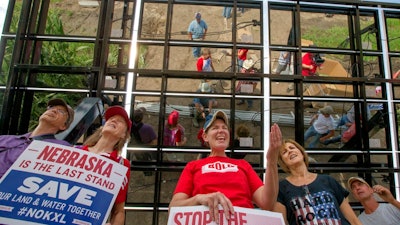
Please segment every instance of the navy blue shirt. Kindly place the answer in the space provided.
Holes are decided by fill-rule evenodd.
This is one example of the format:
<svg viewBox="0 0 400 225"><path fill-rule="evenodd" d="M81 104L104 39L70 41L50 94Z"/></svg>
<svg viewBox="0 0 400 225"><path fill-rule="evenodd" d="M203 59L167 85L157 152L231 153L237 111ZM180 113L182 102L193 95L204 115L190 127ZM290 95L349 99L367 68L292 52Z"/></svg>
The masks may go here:
<svg viewBox="0 0 400 225"><path fill-rule="evenodd" d="M345 189L333 178L327 175L317 175L317 178L311 184L300 186L295 186L285 179L279 182L279 187L278 202L286 206L287 218L290 225L310 225L325 224L350 225L340 210L340 206L343 201L350 193Z"/></svg>

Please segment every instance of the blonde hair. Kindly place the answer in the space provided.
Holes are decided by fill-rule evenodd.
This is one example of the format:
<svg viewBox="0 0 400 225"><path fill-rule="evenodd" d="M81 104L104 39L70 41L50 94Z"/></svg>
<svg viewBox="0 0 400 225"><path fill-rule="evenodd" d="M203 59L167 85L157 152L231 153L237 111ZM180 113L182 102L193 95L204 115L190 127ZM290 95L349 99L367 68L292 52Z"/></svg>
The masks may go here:
<svg viewBox="0 0 400 225"><path fill-rule="evenodd" d="M201 50L201 54L203 55L207 55L205 54L211 55L211 50L208 48L204 48Z"/></svg>
<svg viewBox="0 0 400 225"><path fill-rule="evenodd" d="M102 131L103 127L101 126L91 135L84 141L83 145L86 145L90 147L95 145L102 136ZM119 139L117 143L115 144L114 149L116 149L120 155L124 146L126 142L128 142L130 139L130 132L127 130L126 134L124 139Z"/></svg>
<svg viewBox="0 0 400 225"><path fill-rule="evenodd" d="M287 140L284 140L280 150L281 151L285 148L287 143L290 143L294 145L299 149L303 156L306 167L310 166L309 165L309 160L308 155L304 147L302 146L294 140L290 139L285 139ZM279 154L278 159L278 163L279 165L286 173L290 173L290 169L288 167L283 161L281 154Z"/></svg>

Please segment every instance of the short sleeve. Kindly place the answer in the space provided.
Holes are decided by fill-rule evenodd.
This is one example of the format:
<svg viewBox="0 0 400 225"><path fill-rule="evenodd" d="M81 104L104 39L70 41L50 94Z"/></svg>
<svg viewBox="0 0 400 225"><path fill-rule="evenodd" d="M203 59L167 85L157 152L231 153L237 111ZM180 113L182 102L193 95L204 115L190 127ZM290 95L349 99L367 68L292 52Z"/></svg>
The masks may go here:
<svg viewBox="0 0 400 225"><path fill-rule="evenodd" d="M127 194L129 185L130 177L130 161L126 159L124 159L124 166L128 168L128 169L126 173L125 180L124 178L123 184L119 192L115 201L115 204L121 203L126 201Z"/></svg>
<svg viewBox="0 0 400 225"><path fill-rule="evenodd" d="M204 25L204 29L208 29L207 23L204 21L203 20Z"/></svg>
<svg viewBox="0 0 400 225"><path fill-rule="evenodd" d="M182 131L179 129L178 129L175 135L175 142L181 142L182 140Z"/></svg>
<svg viewBox="0 0 400 225"><path fill-rule="evenodd" d="M192 162L189 162L185 167L182 172L175 189L174 192L174 194L179 193L184 193L190 196L192 195L194 186L193 173L193 166L194 166Z"/></svg>
<svg viewBox="0 0 400 225"><path fill-rule="evenodd" d="M246 166L247 176L250 188L252 194L259 188L264 185L263 182L259 176L252 167L246 160L240 160L243 161L245 166Z"/></svg>
<svg viewBox="0 0 400 225"><path fill-rule="evenodd" d="M349 192L332 177L327 175L323 175L327 177L329 184L329 185L332 189L334 192L336 197L339 204L340 205L347 196L348 198Z"/></svg>

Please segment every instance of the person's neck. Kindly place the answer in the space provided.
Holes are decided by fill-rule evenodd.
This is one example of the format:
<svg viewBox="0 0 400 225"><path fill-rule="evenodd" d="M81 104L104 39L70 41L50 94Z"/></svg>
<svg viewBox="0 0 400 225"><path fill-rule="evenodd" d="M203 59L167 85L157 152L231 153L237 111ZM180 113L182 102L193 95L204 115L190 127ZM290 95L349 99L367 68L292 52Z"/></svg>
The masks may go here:
<svg viewBox="0 0 400 225"><path fill-rule="evenodd" d="M54 127L50 126L42 125L44 124L39 123L39 124L31 133L30 137L34 137L43 135L48 134L56 134L58 131L58 129Z"/></svg>
<svg viewBox="0 0 400 225"><path fill-rule="evenodd" d="M116 143L115 140L112 140L107 138L103 136L97 141L97 143L93 146L89 147L89 151L98 154L104 152L111 153L114 149Z"/></svg>
<svg viewBox="0 0 400 225"><path fill-rule="evenodd" d="M297 185L306 185L308 184L314 179L315 175L314 173L309 172L306 166L305 165L295 168L291 168L290 171L290 175L288 178L290 181Z"/></svg>
<svg viewBox="0 0 400 225"><path fill-rule="evenodd" d="M304 178L308 177L311 173L310 173L305 165L300 165L302 166L299 166L295 168L290 168L291 174L293 177L300 178Z"/></svg>
<svg viewBox="0 0 400 225"><path fill-rule="evenodd" d="M210 152L209 157L227 157L226 153L224 152L226 151L215 151L211 150L211 154Z"/></svg>
<svg viewBox="0 0 400 225"><path fill-rule="evenodd" d="M379 203L375 200L373 196L371 196L371 197L365 200L361 201L361 203L363 206L366 214L370 214L374 212L379 206Z"/></svg>

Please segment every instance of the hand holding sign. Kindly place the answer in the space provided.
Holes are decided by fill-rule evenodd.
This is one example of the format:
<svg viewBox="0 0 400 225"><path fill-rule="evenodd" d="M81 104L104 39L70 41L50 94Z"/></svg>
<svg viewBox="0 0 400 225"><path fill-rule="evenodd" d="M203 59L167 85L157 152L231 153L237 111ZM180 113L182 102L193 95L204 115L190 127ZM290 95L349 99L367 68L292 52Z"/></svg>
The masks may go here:
<svg viewBox="0 0 400 225"><path fill-rule="evenodd" d="M216 193L204 194L200 194L196 196L195 196L198 200L198 201L201 205L208 206L210 211L211 219L212 221L216 221L218 224L219 212L219 205L221 205L224 212L225 218L229 219L234 212L234 210L233 206L231 202L223 193L219 192L214 192Z"/></svg>

